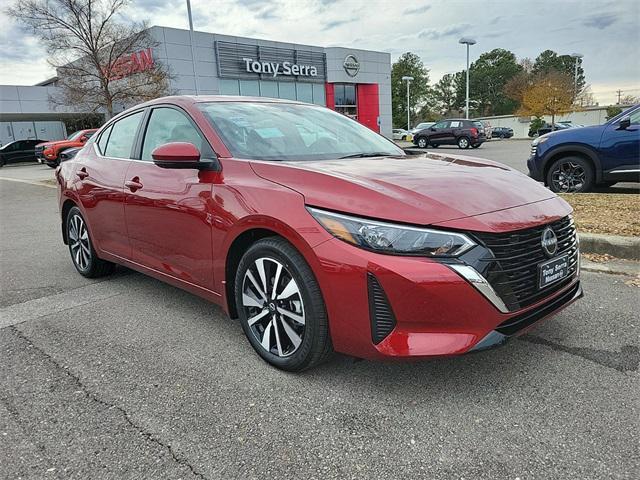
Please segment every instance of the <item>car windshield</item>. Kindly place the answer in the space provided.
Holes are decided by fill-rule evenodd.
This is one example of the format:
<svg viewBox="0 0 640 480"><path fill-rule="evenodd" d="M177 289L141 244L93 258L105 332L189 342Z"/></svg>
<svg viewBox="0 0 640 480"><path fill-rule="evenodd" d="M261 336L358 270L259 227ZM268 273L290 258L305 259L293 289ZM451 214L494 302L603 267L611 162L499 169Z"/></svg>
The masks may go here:
<svg viewBox="0 0 640 480"><path fill-rule="evenodd" d="M83 132L84 131L78 131L70 135L67 139L68 140L74 140L81 136Z"/></svg>
<svg viewBox="0 0 640 480"><path fill-rule="evenodd" d="M218 133L233 156L239 158L281 161L294 160L318 160L385 155L405 155L403 151L390 141L354 120L325 108L311 105L283 103L216 102L199 104L201 109L211 124Z"/></svg>

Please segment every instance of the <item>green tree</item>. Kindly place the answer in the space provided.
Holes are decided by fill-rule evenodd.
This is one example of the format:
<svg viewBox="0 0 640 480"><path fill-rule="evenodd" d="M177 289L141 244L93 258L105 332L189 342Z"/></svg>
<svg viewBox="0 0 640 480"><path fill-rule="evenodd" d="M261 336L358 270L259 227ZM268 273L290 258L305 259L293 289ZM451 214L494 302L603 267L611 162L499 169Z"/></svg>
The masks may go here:
<svg viewBox="0 0 640 480"><path fill-rule="evenodd" d="M473 103L473 108L469 106L473 113L481 115L498 115L512 113L517 107L517 103L505 93L505 86L510 80L521 72L523 68L517 61L516 56L510 51L498 48L480 55L479 59L472 63L469 70L470 76L470 99ZM457 89L457 103L464 102L466 85L465 72L459 72L456 83Z"/></svg>
<svg viewBox="0 0 640 480"><path fill-rule="evenodd" d="M545 50L535 60L532 70L533 75L545 75L555 71L556 72L565 74L573 80L575 73L575 67L576 59L568 55L559 55L555 52L551 50ZM577 88L578 93L582 92L586 85L586 81L584 71L582 65L582 59L577 59L578 63Z"/></svg>
<svg viewBox="0 0 640 480"><path fill-rule="evenodd" d="M432 95L436 108L441 114L450 115L457 106L456 89L456 79L455 74L446 74L432 87Z"/></svg>
<svg viewBox="0 0 640 480"><path fill-rule="evenodd" d="M429 93L429 72L418 55L410 52L406 52L392 65L391 76L392 102L392 117L394 127L406 127L407 119L407 101L406 82L401 81L403 76L410 76L414 78L410 86L410 110L412 118L417 106L423 104L427 101Z"/></svg>
<svg viewBox="0 0 640 480"><path fill-rule="evenodd" d="M606 120L609 120L622 113L622 109L620 106L616 105L612 105L606 108Z"/></svg>

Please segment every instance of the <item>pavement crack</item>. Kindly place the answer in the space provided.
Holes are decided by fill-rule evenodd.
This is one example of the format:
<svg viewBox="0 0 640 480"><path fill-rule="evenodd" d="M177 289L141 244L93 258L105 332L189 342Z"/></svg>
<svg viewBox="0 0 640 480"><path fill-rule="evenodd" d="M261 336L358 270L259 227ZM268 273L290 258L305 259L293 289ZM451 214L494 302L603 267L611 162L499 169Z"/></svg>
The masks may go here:
<svg viewBox="0 0 640 480"><path fill-rule="evenodd" d="M154 443L167 451L175 462L188 468L195 477L205 480L208 480L206 476L200 472L184 458L177 453L170 444L164 442L138 424L125 409L116 404L103 399L89 389L82 381L79 376L75 374L67 367L61 364L53 357L41 348L35 344L20 330L14 324L5 328L11 331L14 335L26 343L41 355L55 367L63 372L75 383L87 398L110 409L118 411L129 425L150 442Z"/></svg>
<svg viewBox="0 0 640 480"><path fill-rule="evenodd" d="M519 338L522 340L531 343L545 346L554 350L563 352L580 357L602 366L616 370L620 372L637 371L640 364L640 348L632 345L626 345L622 346L619 352L610 351L588 347L572 347L556 343L540 337L531 335L526 335Z"/></svg>

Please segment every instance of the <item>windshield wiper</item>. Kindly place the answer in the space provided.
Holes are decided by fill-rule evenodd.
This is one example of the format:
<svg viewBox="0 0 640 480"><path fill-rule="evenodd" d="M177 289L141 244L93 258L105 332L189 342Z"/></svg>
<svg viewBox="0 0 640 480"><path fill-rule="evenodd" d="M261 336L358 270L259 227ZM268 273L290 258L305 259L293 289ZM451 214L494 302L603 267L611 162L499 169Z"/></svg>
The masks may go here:
<svg viewBox="0 0 640 480"><path fill-rule="evenodd" d="M343 156L338 158L339 159L356 158L366 158L370 157L387 156L393 155L392 153L388 152L364 152L360 153L356 153Z"/></svg>

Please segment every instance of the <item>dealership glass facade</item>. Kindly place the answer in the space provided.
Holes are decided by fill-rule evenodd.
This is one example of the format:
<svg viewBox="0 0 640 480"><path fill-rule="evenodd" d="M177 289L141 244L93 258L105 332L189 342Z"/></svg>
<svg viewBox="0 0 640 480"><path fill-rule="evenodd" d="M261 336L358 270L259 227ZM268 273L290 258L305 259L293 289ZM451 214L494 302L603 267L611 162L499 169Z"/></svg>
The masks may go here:
<svg viewBox="0 0 640 480"><path fill-rule="evenodd" d="M256 80L230 79L219 79L219 84L220 94L225 95L238 95L277 98L295 100L325 106L326 104L324 84L286 81Z"/></svg>

